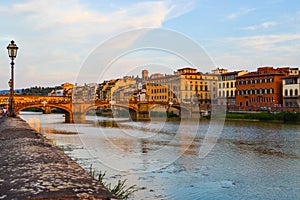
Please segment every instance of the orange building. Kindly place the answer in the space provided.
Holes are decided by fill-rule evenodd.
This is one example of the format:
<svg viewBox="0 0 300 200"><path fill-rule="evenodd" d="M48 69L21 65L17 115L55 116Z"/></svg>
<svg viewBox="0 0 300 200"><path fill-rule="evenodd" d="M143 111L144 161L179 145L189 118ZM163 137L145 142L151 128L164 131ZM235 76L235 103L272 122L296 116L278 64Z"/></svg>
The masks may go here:
<svg viewBox="0 0 300 200"><path fill-rule="evenodd" d="M244 75L240 76L236 78L236 104L239 108L254 109L268 108L277 107L282 107L282 79L290 74L293 74L294 70L288 67L275 69L272 67L262 67L257 69L257 71L248 73Z"/></svg>

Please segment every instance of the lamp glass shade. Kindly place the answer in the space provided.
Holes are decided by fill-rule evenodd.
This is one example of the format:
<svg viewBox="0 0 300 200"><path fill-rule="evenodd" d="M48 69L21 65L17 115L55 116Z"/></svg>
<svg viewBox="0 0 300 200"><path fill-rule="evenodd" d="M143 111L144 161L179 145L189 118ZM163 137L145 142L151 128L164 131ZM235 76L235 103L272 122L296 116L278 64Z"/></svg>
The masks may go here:
<svg viewBox="0 0 300 200"><path fill-rule="evenodd" d="M10 44L7 46L8 52L10 58L15 58L17 55L18 48L16 44L15 44L13 40L12 40Z"/></svg>

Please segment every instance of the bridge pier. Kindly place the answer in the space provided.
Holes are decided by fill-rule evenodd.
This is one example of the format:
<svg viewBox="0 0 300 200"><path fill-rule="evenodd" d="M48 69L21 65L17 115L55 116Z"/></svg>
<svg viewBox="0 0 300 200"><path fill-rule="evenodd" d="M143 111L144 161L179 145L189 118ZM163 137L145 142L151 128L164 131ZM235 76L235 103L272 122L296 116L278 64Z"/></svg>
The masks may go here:
<svg viewBox="0 0 300 200"><path fill-rule="evenodd" d="M44 107L43 110L44 110L44 114L51 114L52 108L50 107Z"/></svg>
<svg viewBox="0 0 300 200"><path fill-rule="evenodd" d="M73 112L73 123L85 123L86 121L86 115L81 112Z"/></svg>
<svg viewBox="0 0 300 200"><path fill-rule="evenodd" d="M73 102L72 107L72 114L73 123L85 123L86 121L86 113L88 110L88 108L93 107L95 105L94 101L89 101L87 102Z"/></svg>
<svg viewBox="0 0 300 200"><path fill-rule="evenodd" d="M86 117L85 108L85 104L82 102L73 102L72 107L73 122L76 123L85 123Z"/></svg>
<svg viewBox="0 0 300 200"><path fill-rule="evenodd" d="M73 114L67 113L65 113L65 123L74 123Z"/></svg>
<svg viewBox="0 0 300 200"><path fill-rule="evenodd" d="M150 121L150 120L149 103L147 102L139 102L138 105L138 111L130 109L129 110L130 116L133 121Z"/></svg>

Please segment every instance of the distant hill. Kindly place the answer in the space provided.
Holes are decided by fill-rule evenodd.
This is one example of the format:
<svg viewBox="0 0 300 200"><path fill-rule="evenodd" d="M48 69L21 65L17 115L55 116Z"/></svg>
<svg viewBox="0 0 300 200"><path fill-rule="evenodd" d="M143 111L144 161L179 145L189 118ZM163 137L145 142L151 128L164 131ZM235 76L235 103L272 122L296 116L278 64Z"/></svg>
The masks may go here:
<svg viewBox="0 0 300 200"><path fill-rule="evenodd" d="M9 90L2 90L1 89L0 94L8 94L9 92Z"/></svg>
<svg viewBox="0 0 300 200"><path fill-rule="evenodd" d="M0 90L0 95L7 94L9 94L9 90ZM22 91L22 89L15 89L14 92L17 93L21 93Z"/></svg>

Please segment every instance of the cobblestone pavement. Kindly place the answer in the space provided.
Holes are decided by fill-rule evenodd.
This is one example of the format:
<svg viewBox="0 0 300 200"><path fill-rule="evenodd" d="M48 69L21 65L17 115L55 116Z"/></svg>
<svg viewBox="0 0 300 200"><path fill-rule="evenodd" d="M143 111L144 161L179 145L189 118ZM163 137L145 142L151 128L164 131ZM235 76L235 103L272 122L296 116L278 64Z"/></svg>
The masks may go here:
<svg viewBox="0 0 300 200"><path fill-rule="evenodd" d="M115 199L112 194L99 183L83 169L62 152L62 151L35 131L31 129L27 123L19 118L6 118L0 121L0 199Z"/></svg>

